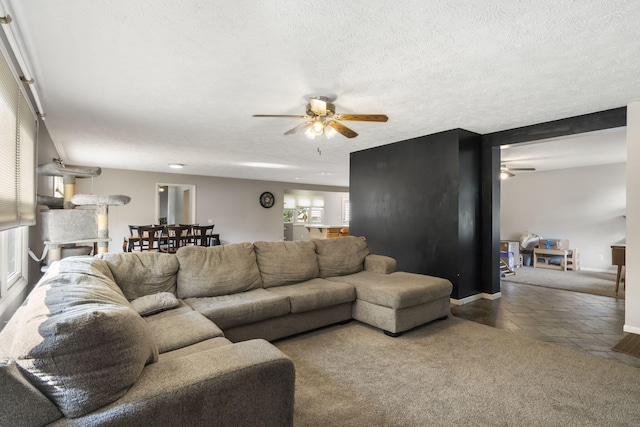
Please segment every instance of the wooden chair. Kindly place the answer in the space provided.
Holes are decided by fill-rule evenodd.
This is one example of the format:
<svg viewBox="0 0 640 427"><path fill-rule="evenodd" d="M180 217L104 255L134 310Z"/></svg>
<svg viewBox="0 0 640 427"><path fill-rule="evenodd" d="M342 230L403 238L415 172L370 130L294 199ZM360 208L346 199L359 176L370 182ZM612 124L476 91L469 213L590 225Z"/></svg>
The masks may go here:
<svg viewBox="0 0 640 427"><path fill-rule="evenodd" d="M189 244L194 244L193 229L193 227L199 225L197 224L179 224L179 226L183 227L187 227L187 236L186 243Z"/></svg>
<svg viewBox="0 0 640 427"><path fill-rule="evenodd" d="M128 225L129 231L130 231L130 235L128 239L127 252L136 251L142 251L142 244L140 230L141 227L150 227L151 225L138 226L136 225Z"/></svg>
<svg viewBox="0 0 640 427"><path fill-rule="evenodd" d="M212 244L213 231L214 225L209 225L207 226L193 226L193 241L194 245L203 246L211 246Z"/></svg>
<svg viewBox="0 0 640 427"><path fill-rule="evenodd" d="M159 226L143 226L138 229L141 246L140 251L158 251L160 248L160 241L164 228L165 227Z"/></svg>
<svg viewBox="0 0 640 427"><path fill-rule="evenodd" d="M181 247L186 246L188 237L187 234L189 227L185 226L166 226L166 242L165 240L159 249L163 252L170 253L174 253Z"/></svg>

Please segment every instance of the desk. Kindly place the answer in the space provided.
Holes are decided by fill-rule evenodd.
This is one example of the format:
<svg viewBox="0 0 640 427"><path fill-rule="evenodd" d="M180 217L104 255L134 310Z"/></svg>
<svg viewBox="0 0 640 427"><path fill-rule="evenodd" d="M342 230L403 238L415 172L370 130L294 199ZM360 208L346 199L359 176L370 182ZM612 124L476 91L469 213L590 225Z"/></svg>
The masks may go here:
<svg viewBox="0 0 640 427"><path fill-rule="evenodd" d="M533 253L533 268L543 268L563 270L566 271L567 269L567 259L569 250L567 249L561 250L557 249L534 248ZM552 256L564 256L563 262L559 265L553 265L549 263ZM544 261L538 263L538 258L542 258Z"/></svg>
<svg viewBox="0 0 640 427"><path fill-rule="evenodd" d="M615 296L617 296L622 274L622 269L625 265L626 257L626 245L611 245L612 253L612 265L617 265L617 276L616 281Z"/></svg>

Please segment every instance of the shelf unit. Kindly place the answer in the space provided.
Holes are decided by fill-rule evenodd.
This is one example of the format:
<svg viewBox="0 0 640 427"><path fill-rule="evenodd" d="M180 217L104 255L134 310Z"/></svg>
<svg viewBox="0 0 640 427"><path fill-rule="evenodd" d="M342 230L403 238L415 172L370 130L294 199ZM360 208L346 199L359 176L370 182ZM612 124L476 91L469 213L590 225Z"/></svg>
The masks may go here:
<svg viewBox="0 0 640 427"><path fill-rule="evenodd" d="M535 247L533 251L533 268L544 268L560 270L567 271L567 260L570 249L551 249L539 248ZM550 259L555 256L564 256L563 262L559 265L550 264Z"/></svg>

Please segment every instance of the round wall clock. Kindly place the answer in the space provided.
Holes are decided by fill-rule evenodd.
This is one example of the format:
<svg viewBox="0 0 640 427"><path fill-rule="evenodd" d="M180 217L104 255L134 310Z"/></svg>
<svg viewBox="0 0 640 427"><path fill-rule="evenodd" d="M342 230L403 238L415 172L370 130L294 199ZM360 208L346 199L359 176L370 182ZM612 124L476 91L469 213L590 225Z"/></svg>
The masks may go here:
<svg viewBox="0 0 640 427"><path fill-rule="evenodd" d="M275 199L274 198L273 194L270 192L263 192L260 196L260 203L262 207L267 208L271 208L274 204Z"/></svg>

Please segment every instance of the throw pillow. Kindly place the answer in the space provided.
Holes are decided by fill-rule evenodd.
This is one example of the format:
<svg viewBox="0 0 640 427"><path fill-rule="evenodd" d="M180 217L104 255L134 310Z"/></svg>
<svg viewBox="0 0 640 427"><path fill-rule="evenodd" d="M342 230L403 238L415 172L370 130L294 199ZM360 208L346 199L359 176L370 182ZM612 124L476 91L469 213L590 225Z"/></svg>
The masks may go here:
<svg viewBox="0 0 640 427"><path fill-rule="evenodd" d="M177 307L179 305L179 301L172 293L166 292L161 292L156 294L142 296L132 301L131 304L136 311L141 316L146 316L154 314Z"/></svg>

